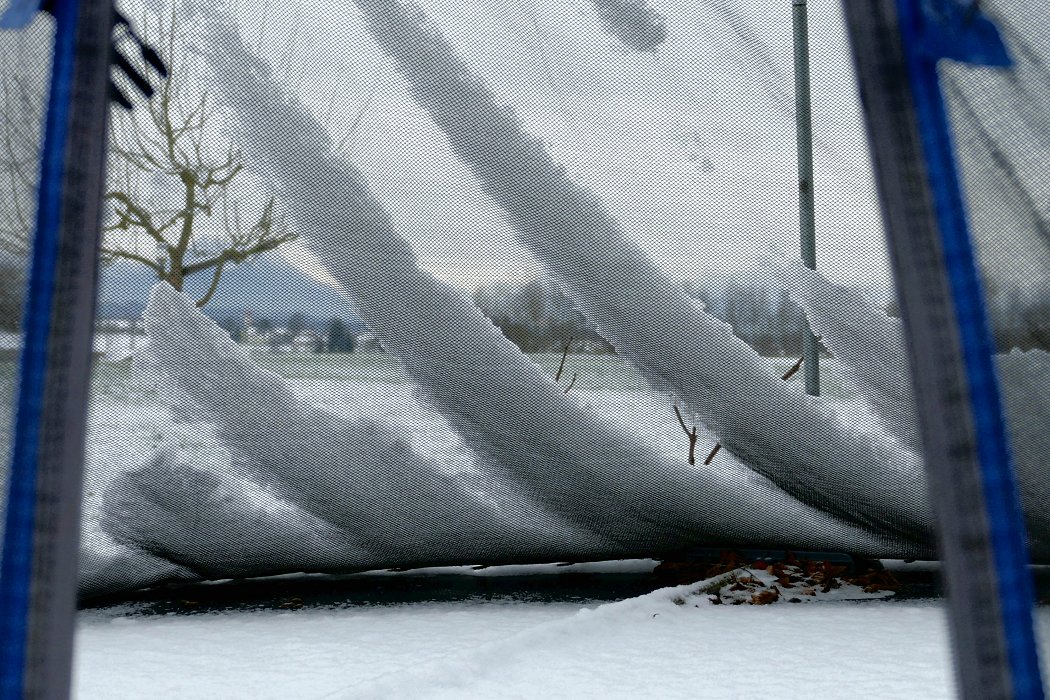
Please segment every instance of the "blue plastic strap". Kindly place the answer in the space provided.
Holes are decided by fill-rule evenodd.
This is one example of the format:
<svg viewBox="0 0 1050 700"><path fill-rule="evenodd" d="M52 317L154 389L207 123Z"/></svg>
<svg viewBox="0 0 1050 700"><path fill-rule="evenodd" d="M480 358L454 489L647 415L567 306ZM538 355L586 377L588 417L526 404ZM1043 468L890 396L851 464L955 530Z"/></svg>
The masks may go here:
<svg viewBox="0 0 1050 700"><path fill-rule="evenodd" d="M23 29L29 25L40 8L41 0L11 0L9 6L0 17L0 30L12 30Z"/></svg>
<svg viewBox="0 0 1050 700"><path fill-rule="evenodd" d="M1009 66L1011 59L993 23L979 12L976 2L952 0L897 0L900 28L930 185L934 200L965 365L987 516L989 522L1014 698L1043 698L1043 692L1032 618L1033 594L1024 524L1017 491L993 357L995 353L984 312L984 297L977 271L955 160L952 140L936 66L944 58L991 66Z"/></svg>
<svg viewBox="0 0 1050 700"><path fill-rule="evenodd" d="M30 275L23 320L24 338L21 356L17 405L0 574L0 700L14 700L23 696L30 599L33 585L34 541L36 514L37 461L56 268L61 210L61 186L65 161L72 87L78 0L54 0L53 10L56 20L52 73L41 160L35 235L30 265Z"/></svg>

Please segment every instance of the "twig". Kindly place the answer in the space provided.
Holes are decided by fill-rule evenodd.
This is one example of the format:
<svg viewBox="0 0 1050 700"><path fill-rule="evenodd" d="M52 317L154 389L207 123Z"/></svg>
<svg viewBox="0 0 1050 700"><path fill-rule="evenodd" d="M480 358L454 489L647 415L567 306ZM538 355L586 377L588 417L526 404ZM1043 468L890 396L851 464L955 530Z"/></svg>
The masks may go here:
<svg viewBox="0 0 1050 700"><path fill-rule="evenodd" d="M559 382L564 369L568 353L570 349L573 338L570 338L566 344L563 352L558 370L555 377L555 381Z"/></svg>
<svg viewBox="0 0 1050 700"><path fill-rule="evenodd" d="M782 376L782 380L787 381L802 367L804 361L804 357L802 357ZM704 465L709 465L722 447L720 442L715 444L715 445L707 457L704 461ZM679 419L681 423L681 417L679 414ZM676 407L676 414L677 412L677 405ZM683 428L685 427L683 422Z"/></svg>
<svg viewBox="0 0 1050 700"><path fill-rule="evenodd" d="M570 382L564 390L564 392L566 395L574 385L578 377L578 372L574 371L572 378Z"/></svg>
<svg viewBox="0 0 1050 700"><path fill-rule="evenodd" d="M204 296L196 302L196 306L199 308L203 308L211 299L215 293L224 267L226 263L226 259L222 259L215 268L210 286Z"/></svg>
<svg viewBox="0 0 1050 700"><path fill-rule="evenodd" d="M797 373L803 364L804 360L804 357L800 357L796 363L782 376L782 380L786 381L790 379L795 373Z"/></svg>
<svg viewBox="0 0 1050 700"><path fill-rule="evenodd" d="M678 407L677 402L674 405L674 410L678 420L684 432L685 432L688 436L690 432L687 427L685 423Z"/></svg>
<svg viewBox="0 0 1050 700"><path fill-rule="evenodd" d="M693 465L695 464L695 447L697 439L696 430L697 430L695 424L691 431L687 427L676 402L674 405L674 411L683 430L689 439L689 445L688 464Z"/></svg>

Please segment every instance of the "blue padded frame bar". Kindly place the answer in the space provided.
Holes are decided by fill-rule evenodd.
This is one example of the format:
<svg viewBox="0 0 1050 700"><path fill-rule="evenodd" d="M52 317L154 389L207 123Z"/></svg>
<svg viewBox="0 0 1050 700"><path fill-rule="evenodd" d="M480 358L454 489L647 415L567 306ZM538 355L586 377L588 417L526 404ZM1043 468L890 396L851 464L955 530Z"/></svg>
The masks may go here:
<svg viewBox="0 0 1050 700"><path fill-rule="evenodd" d="M89 381L100 206L104 170L109 56L112 19L110 0L54 0L49 8L55 18L54 53L42 148L35 228L23 325L23 338L0 576L0 698L63 698L69 695L76 596L76 577L84 432Z"/></svg>
<svg viewBox="0 0 1050 700"><path fill-rule="evenodd" d="M56 26L52 72L38 187L37 215L23 321L24 336L20 362L15 428L7 500L2 557L0 561L0 698L6 700L23 697L26 657L37 516L36 507L37 462L50 331L54 281L57 265L61 187L65 157L74 63L74 30L78 8L76 0L57 0L55 4Z"/></svg>
<svg viewBox="0 0 1050 700"><path fill-rule="evenodd" d="M997 384L992 345L984 315L984 300L976 267L937 67L941 58L1004 67L1010 60L993 24L966 0L844 0L896 283L921 428L931 504L936 514L959 694L966 698L1043 698L1032 618L1032 590L1024 530Z"/></svg>
<svg viewBox="0 0 1050 700"><path fill-rule="evenodd" d="M1026 537L994 360L995 350L987 322L982 289L968 227L968 221L955 160L953 142L937 70L940 59L1007 68L1012 62L994 24L981 14L975 1L943 0L898 0L899 23L929 180L941 234L945 269L951 289L966 373L987 518L1014 698L1043 698L1043 693L1032 616L1034 597Z"/></svg>

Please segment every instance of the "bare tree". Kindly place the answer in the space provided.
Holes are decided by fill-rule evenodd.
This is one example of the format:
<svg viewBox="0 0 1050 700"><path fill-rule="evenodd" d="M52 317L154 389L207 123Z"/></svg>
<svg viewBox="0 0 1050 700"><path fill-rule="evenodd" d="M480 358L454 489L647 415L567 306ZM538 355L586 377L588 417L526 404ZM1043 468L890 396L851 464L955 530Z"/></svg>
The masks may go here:
<svg viewBox="0 0 1050 700"><path fill-rule="evenodd" d="M45 21L37 20L26 29L16 32L0 32L0 329L12 330L19 326L21 314L30 238L35 219L40 144L49 75L50 28Z"/></svg>
<svg viewBox="0 0 1050 700"><path fill-rule="evenodd" d="M38 22L24 32L3 32L0 36L0 261L10 264L23 259L28 250L30 233L34 224L40 145L48 79L47 40L40 35L45 28Z"/></svg>
<svg viewBox="0 0 1050 700"><path fill-rule="evenodd" d="M144 265L181 292L189 276L209 272L212 280L197 304L201 308L214 296L224 271L298 237L278 210L274 197L253 201L248 187L236 188L246 176L242 150L221 131L221 117L205 89L194 86L178 40L180 24L175 11L165 20L159 19L145 31L162 39L162 53L171 74L150 100L131 111L114 114L108 184L104 199L107 206L102 253L103 263L125 260Z"/></svg>
<svg viewBox="0 0 1050 700"><path fill-rule="evenodd" d="M19 326L29 236L35 209L34 195L36 190L37 168L34 155L27 146L35 143L37 137L24 114L16 111L20 106L8 110L7 106L26 101L25 77L6 72L0 82L0 96L6 108L0 110L3 128L0 134L0 223L0 329L11 330Z"/></svg>

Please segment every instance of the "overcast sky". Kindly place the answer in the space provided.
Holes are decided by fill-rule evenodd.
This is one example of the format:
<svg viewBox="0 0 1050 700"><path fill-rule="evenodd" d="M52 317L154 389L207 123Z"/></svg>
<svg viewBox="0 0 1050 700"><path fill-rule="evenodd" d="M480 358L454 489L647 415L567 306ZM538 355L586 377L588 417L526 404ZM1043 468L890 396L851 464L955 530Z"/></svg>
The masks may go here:
<svg viewBox="0 0 1050 700"><path fill-rule="evenodd" d="M422 6L466 60L575 178L598 194L631 235L672 278L693 278L749 266L756 255L778 249L794 255L798 248L795 139L792 119L791 3L765 0L650 0L667 21L668 39L654 54L632 53L604 31L589 0L423 0ZM361 168L428 270L469 289L487 280L531 279L538 266L513 240L501 214L450 151L441 133L412 100L403 82L367 34L353 6L291 1L240 0L235 9L241 26L284 81L331 130L346 157ZM888 278L887 263L838 0L810 0L817 149L818 263L833 279L867 285L884 284ZM309 269L308 256L289 248L288 256ZM729 7L744 23L736 23L719 7Z"/></svg>

